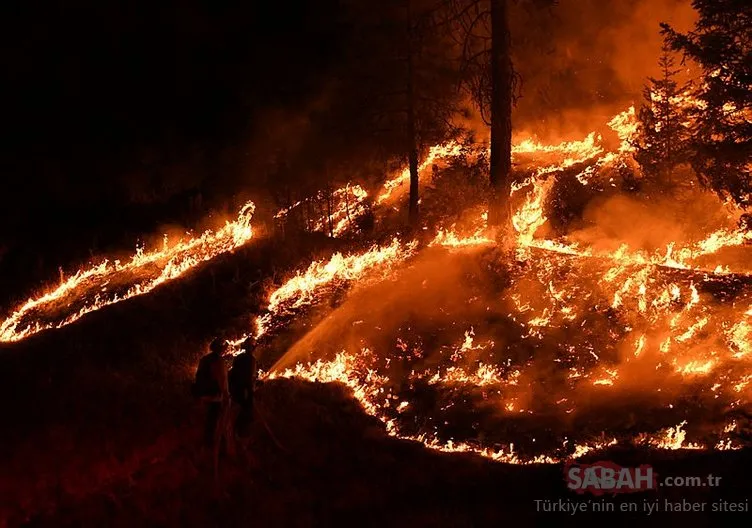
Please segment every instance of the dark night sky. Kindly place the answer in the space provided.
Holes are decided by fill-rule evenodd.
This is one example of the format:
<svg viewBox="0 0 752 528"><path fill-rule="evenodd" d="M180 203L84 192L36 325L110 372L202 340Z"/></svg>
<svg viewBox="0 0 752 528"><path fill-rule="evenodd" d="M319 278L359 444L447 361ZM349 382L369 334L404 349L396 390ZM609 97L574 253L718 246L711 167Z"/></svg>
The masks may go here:
<svg viewBox="0 0 752 528"><path fill-rule="evenodd" d="M162 222L175 220L166 202L198 185L217 191L210 180L234 169L220 170L217 160L228 146L242 147L259 115L275 107L294 109L317 91L339 51L344 34L334 0L298 3L195 0L157 2L138 0L101 2L97 0L59 1L3 3L2 85L5 89L2 108L3 141L0 150L2 189L0 213L0 268L6 277L21 268L37 265L42 276L50 267L81 258L81 249L98 252L133 244L136 233L153 231ZM134 206L133 194L141 192L141 203Z"/></svg>
<svg viewBox="0 0 752 528"><path fill-rule="evenodd" d="M311 90L316 74L325 68L335 43L333 33L327 34L326 2L316 2L316 8L294 10L278 3L183 1L174 4L137 1L123 2L49 2L20 9L5 18L12 44L4 56L4 85L10 88L5 124L12 132L11 141L4 147L30 155L65 156L80 150L116 150L127 144L155 141L167 133L191 139L220 139L240 132L257 108L275 104L288 104Z"/></svg>

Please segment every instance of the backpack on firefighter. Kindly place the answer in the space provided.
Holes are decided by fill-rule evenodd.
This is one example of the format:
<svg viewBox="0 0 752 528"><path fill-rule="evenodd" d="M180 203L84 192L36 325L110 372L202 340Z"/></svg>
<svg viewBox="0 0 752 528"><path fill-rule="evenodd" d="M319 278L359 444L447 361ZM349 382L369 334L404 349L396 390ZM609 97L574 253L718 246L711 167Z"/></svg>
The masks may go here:
<svg viewBox="0 0 752 528"><path fill-rule="evenodd" d="M200 361L196 372L195 379L191 387L191 393L196 398L206 398L221 397L221 386L216 374L219 361L223 361L222 357L223 345L219 340L214 340L210 346L211 352L202 357Z"/></svg>

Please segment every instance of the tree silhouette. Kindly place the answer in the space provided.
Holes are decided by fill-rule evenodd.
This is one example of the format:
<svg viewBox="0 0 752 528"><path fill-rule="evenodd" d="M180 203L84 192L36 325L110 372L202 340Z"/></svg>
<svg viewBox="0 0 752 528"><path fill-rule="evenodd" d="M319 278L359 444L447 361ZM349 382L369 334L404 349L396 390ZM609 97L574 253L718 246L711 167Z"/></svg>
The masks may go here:
<svg viewBox="0 0 752 528"><path fill-rule="evenodd" d="M644 102L638 113L640 131L634 144L636 149L635 158L642 168L645 176L650 179L670 185L672 181L672 172L676 166L686 161L688 156L687 147L688 138L686 92L688 86L678 84L676 77L680 70L674 68L674 59L669 49L665 46L658 63L663 75L659 78L649 78L649 85L644 88Z"/></svg>
<svg viewBox="0 0 752 528"><path fill-rule="evenodd" d="M447 0L448 20L454 29L457 41L460 46L464 86L477 104L484 122L491 127L490 148L490 186L488 225L507 227L511 225L510 211L508 201L511 184L511 160L512 108L520 94L521 80L512 63L512 38L509 21L511 0ZM535 7L548 7L556 4L556 0L522 0L524 4Z"/></svg>
<svg viewBox="0 0 752 528"><path fill-rule="evenodd" d="M692 5L700 16L693 31L682 35L666 24L662 24L662 31L671 49L683 52L685 57L695 61L702 68L702 78L694 94L699 103L693 115L690 146L692 150L691 162L701 182L724 196L730 196L744 208L750 206L752 187L752 4L745 0L694 0Z"/></svg>
<svg viewBox="0 0 752 528"><path fill-rule="evenodd" d="M347 94L351 110L346 113L349 121L359 123L356 127L371 131L374 141L385 152L408 164L410 177L408 216L410 225L414 228L419 224L419 175L420 155L428 147L453 137L457 132L451 118L459 109L460 95L457 91L458 75L457 62L452 58L451 40L446 27L441 24L436 16L441 7L441 0L384 0L376 6L354 1L347 2L349 18L358 30L352 41L340 81L342 91Z"/></svg>

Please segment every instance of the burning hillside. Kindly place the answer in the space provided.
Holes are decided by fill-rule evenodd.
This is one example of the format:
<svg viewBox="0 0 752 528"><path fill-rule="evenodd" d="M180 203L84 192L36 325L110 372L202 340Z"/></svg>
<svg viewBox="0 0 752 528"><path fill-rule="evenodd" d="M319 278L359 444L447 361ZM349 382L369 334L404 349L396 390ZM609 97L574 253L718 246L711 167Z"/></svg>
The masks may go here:
<svg viewBox="0 0 752 528"><path fill-rule="evenodd" d="M438 228L431 242L395 238L389 244L313 262L270 294L267 307L248 334L273 340L290 321L337 292L348 291L342 302L277 361L266 377L292 377L347 384L368 412L382 420L391 434L446 451L472 451L506 462L549 462L619 443L666 448L730 449L740 445L743 421L749 408L752 289L746 244L752 236L734 224L738 213L698 190L686 201L713 210L692 226L675 223L660 236L648 236L650 223L668 220L641 219L639 201L614 193L621 170L634 170L631 141L636 131L634 110L630 108L608 122L615 135L610 143L594 132L582 140L546 145L526 137L512 148L519 178L511 188L513 234L489 231L483 209L469 215L462 224ZM40 298L31 300L3 322L3 340L16 341L43 329L63 326L94 310L150 290L206 260L244 244L251 238L252 203L222 229L149 253L138 252L128 264L104 263L79 273ZM405 196L409 174L402 170L371 197L361 186L349 185L332 193L333 204L311 228L336 235L352 234L370 199L377 213L391 209ZM588 195L590 223L551 225L550 213L577 192ZM433 147L419 169L425 184L430 184L432 166L450 164L463 150L459 141ZM608 224L613 208L637 229ZM300 202L278 212L279 220L304 202Z"/></svg>
<svg viewBox="0 0 752 528"><path fill-rule="evenodd" d="M664 524L674 512L692 512L691 525L717 525L714 512L748 512L750 487L744 469L752 456L752 97L752 3L739 0L379 0L317 0L284 10L279 3L209 2L162 6L138 1L126 10L97 2L93 24L58 5L13 11L7 83L10 87L0 241L0 389L5 427L0 469L0 526L258 525L498 526L557 523L555 515L623 514L629 523Z"/></svg>
<svg viewBox="0 0 752 528"><path fill-rule="evenodd" d="M460 253L434 249L423 254L385 283L355 289L349 298L291 350L271 376L298 376L317 381L341 381L351 387L366 409L384 420L393 434L426 440L432 447L471 449L510 461L493 449L513 444L525 454L520 460L553 460L583 449L603 437L660 446L670 438L662 433L689 419L697 444L731 447L730 425L737 414L748 407L748 394L749 282L655 268L626 266L621 273L637 277L628 301L613 300L626 284L610 263L533 250L530 258L509 267L492 248Z"/></svg>
<svg viewBox="0 0 752 528"><path fill-rule="evenodd" d="M257 336L330 294L333 289L349 287L348 298L276 362L268 377L299 377L315 381L337 381L349 386L368 412L382 419L392 435L419 440L430 447L450 451L472 451L507 462L550 462L618 443L659 448L730 449L741 445L750 402L750 341L752 330L752 280L748 263L750 233L736 227L735 214L717 200L696 190L689 202L701 202L716 225L673 225L676 241L654 236L635 220L641 213L637 202L617 197L593 207L622 207L628 240L619 240L619 231L597 223L551 239L545 236L548 212L563 178L571 185L607 188L614 180L614 169L629 163L632 110L611 121L622 142L610 152L592 134L582 141L548 146L525 140L514 151L529 176L513 187L515 242L513 251L497 246L481 214L466 234L445 227L427 247L398 243L316 263L272 293L266 314L257 321Z"/></svg>

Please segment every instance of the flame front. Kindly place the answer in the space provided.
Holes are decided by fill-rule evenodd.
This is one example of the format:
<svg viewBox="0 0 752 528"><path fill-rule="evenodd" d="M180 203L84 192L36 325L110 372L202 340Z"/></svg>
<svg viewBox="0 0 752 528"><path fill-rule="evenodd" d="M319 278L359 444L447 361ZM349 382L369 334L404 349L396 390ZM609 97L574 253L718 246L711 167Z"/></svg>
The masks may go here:
<svg viewBox="0 0 752 528"><path fill-rule="evenodd" d="M181 276L201 263L242 246L253 237L251 222L255 208L253 202L248 202L240 210L235 220L226 222L224 226L215 231L207 231L199 236L181 240L170 246L166 236L162 249L147 252L140 248L126 263L105 261L86 269L82 269L56 287L37 297L29 299L0 324L0 341L7 342L18 341L46 329L60 328L76 321L86 314L127 299L148 293L158 286Z"/></svg>
<svg viewBox="0 0 752 528"><path fill-rule="evenodd" d="M403 245L398 239L394 239L390 245L383 247L373 246L364 252L347 255L336 253L327 261L317 261L312 263L305 272L299 273L288 280L271 294L267 308L267 313L256 319L255 337L258 338L268 333L272 326L279 326L279 321L294 314L302 308L316 303L323 290L368 277L374 281L374 273L382 272L377 278L383 278L384 274L411 255L415 248L415 244ZM237 344L248 336L243 337L231 343Z"/></svg>

